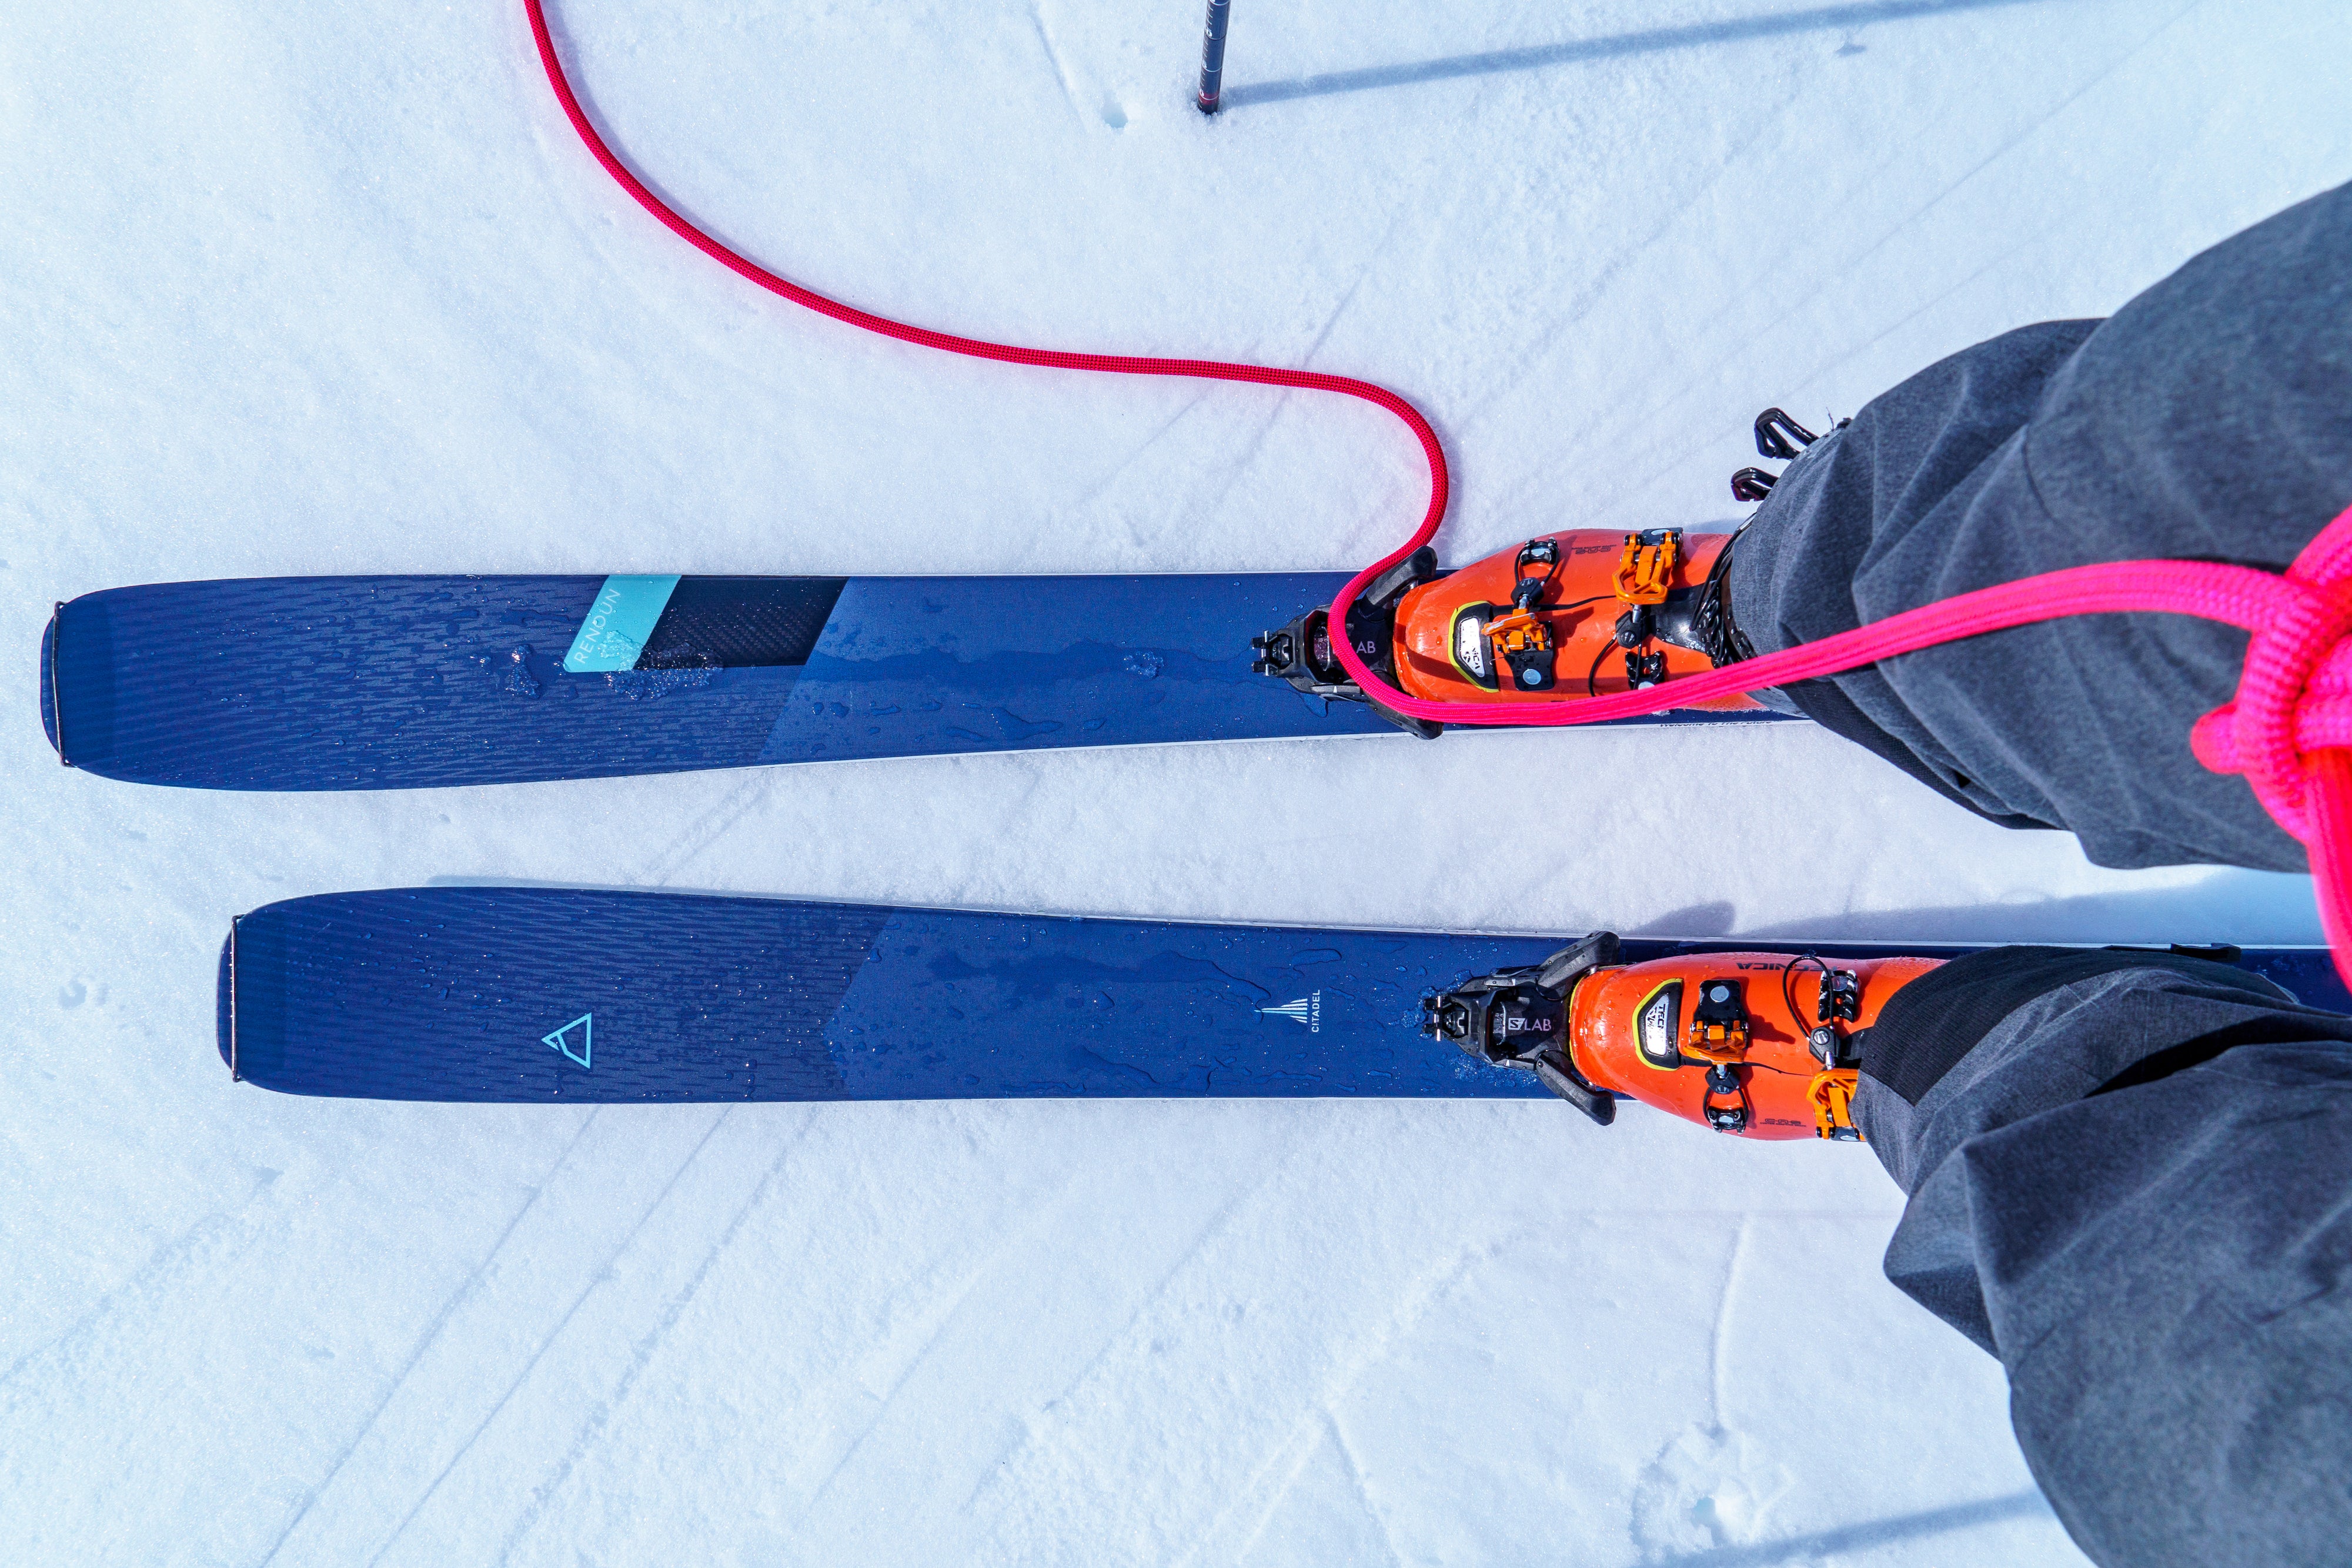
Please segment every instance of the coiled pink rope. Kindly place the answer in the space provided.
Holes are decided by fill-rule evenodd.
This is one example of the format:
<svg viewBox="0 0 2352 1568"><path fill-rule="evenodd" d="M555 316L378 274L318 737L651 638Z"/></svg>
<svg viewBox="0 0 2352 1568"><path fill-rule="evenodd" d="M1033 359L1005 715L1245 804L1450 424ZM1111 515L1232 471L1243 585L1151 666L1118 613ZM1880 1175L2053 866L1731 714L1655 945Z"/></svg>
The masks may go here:
<svg viewBox="0 0 2352 1568"><path fill-rule="evenodd" d="M1985 632L2077 614L2157 612L2194 615L2240 627L2252 634L2236 700L2197 721L2191 739L2198 758L2215 772L2244 774L2268 812L2309 851L2322 919L2340 975L2352 980L2352 508L2347 508L2315 538L2283 575L2218 564L2153 560L2074 567L1950 598L1836 636L1646 691L1543 704L1433 702L1412 697L1374 674L1343 636L1329 644L1367 695L1400 714L1456 725L1578 725L1641 716L1717 697L1833 674ZM780 277L717 241L661 201L618 159L587 118L567 79L543 14L543 0L522 0L548 82L576 134L604 170L653 216L689 245L758 287L832 319L894 340L964 356L1044 368L1216 380L1341 393L1377 404L1402 419L1418 440L1430 472L1430 499L1420 527L1403 546L1350 579L1328 612L1336 627L1370 580L1433 538L1448 505L1449 479L1444 454L1430 423L1402 396L1360 379L1241 363L1036 350L942 333L865 312Z"/></svg>

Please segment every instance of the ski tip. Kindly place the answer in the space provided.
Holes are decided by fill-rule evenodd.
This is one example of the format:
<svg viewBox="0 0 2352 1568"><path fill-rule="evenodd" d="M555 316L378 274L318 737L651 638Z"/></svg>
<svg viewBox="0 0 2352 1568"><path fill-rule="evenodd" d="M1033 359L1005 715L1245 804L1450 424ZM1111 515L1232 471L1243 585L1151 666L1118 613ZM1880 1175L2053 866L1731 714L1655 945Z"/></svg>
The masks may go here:
<svg viewBox="0 0 2352 1568"><path fill-rule="evenodd" d="M46 737L62 765L71 766L59 739L60 728L58 714L58 686L56 679L57 645L59 616L64 608L63 602L56 602L44 631L39 654L39 688L41 715Z"/></svg>
<svg viewBox="0 0 2352 1568"><path fill-rule="evenodd" d="M216 978L216 1045L223 1061L229 1069L232 1082L240 1081L236 1032L236 922L233 917L229 934L222 946Z"/></svg>

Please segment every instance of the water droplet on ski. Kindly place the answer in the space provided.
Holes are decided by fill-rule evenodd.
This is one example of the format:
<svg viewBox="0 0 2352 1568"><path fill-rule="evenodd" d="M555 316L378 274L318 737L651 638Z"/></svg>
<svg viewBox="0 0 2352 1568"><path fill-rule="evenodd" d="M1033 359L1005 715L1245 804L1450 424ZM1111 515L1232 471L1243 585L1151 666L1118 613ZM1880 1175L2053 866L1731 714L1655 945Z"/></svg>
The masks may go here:
<svg viewBox="0 0 2352 1568"><path fill-rule="evenodd" d="M700 688L709 685L716 672L709 666L688 668L661 668L608 672L605 676L608 685L626 701L653 701L677 691Z"/></svg>
<svg viewBox="0 0 2352 1568"><path fill-rule="evenodd" d="M542 685L529 668L533 651L528 644L517 646L509 653L501 675L501 688L509 695L526 698L534 698L541 694Z"/></svg>

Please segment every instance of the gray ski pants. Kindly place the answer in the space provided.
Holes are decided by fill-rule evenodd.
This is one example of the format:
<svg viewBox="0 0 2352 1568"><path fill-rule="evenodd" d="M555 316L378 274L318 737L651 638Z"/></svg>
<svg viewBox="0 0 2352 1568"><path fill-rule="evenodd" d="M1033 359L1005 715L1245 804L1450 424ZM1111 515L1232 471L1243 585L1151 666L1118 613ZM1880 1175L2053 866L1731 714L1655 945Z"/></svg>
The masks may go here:
<svg viewBox="0 0 2352 1568"><path fill-rule="evenodd" d="M2017 1437L2043 1490L2080 1546L2108 1568L2352 1563L2352 1019L2303 1007L2242 970L2167 956L2009 947L1959 961L1907 988L1867 1037L1856 1119L1909 1200L1885 1259L1891 1281L2004 1363ZM2199 256L2107 319L2030 326L1949 358L1882 396L1792 464L1736 548L1728 596L1738 626L1760 653L1969 590L2080 563L2169 556L2282 568L2352 499L2352 185L2308 200ZM2201 862L2303 871L2302 848L2267 819L2244 780L2208 773L2189 752L2189 726L2234 691L2245 634L2175 616L2101 616L2012 630L1788 690L1789 701L1972 810L2010 825L2072 830L2094 861L2116 867Z"/></svg>

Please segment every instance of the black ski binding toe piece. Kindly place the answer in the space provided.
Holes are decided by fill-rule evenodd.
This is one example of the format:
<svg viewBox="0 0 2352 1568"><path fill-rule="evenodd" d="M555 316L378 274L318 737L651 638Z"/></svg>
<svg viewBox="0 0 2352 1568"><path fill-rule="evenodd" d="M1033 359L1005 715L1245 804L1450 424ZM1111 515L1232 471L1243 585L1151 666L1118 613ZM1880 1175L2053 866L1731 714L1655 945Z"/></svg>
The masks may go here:
<svg viewBox="0 0 2352 1568"><path fill-rule="evenodd" d="M1253 672L1283 680L1303 694L1330 700L1364 702L1387 721L1423 738L1436 738L1443 731L1442 724L1402 716L1368 699L1339 663L1330 643L1328 606L1318 606L1280 628L1251 639ZM1395 677L1393 652L1395 610L1406 591L1438 577L1435 550L1425 546L1373 580L1349 608L1347 631L1351 647L1377 674L1393 683Z"/></svg>
<svg viewBox="0 0 2352 1568"><path fill-rule="evenodd" d="M1574 1067L1564 1036L1568 1016L1567 1001L1578 979L1616 961L1621 942L1613 933L1597 932L1559 951L1539 964L1501 970L1423 998L1423 1031L1433 1039L1448 1040L1485 1064L1531 1071L1544 1086L1604 1127L1614 1121L1615 1097L1591 1084Z"/></svg>

